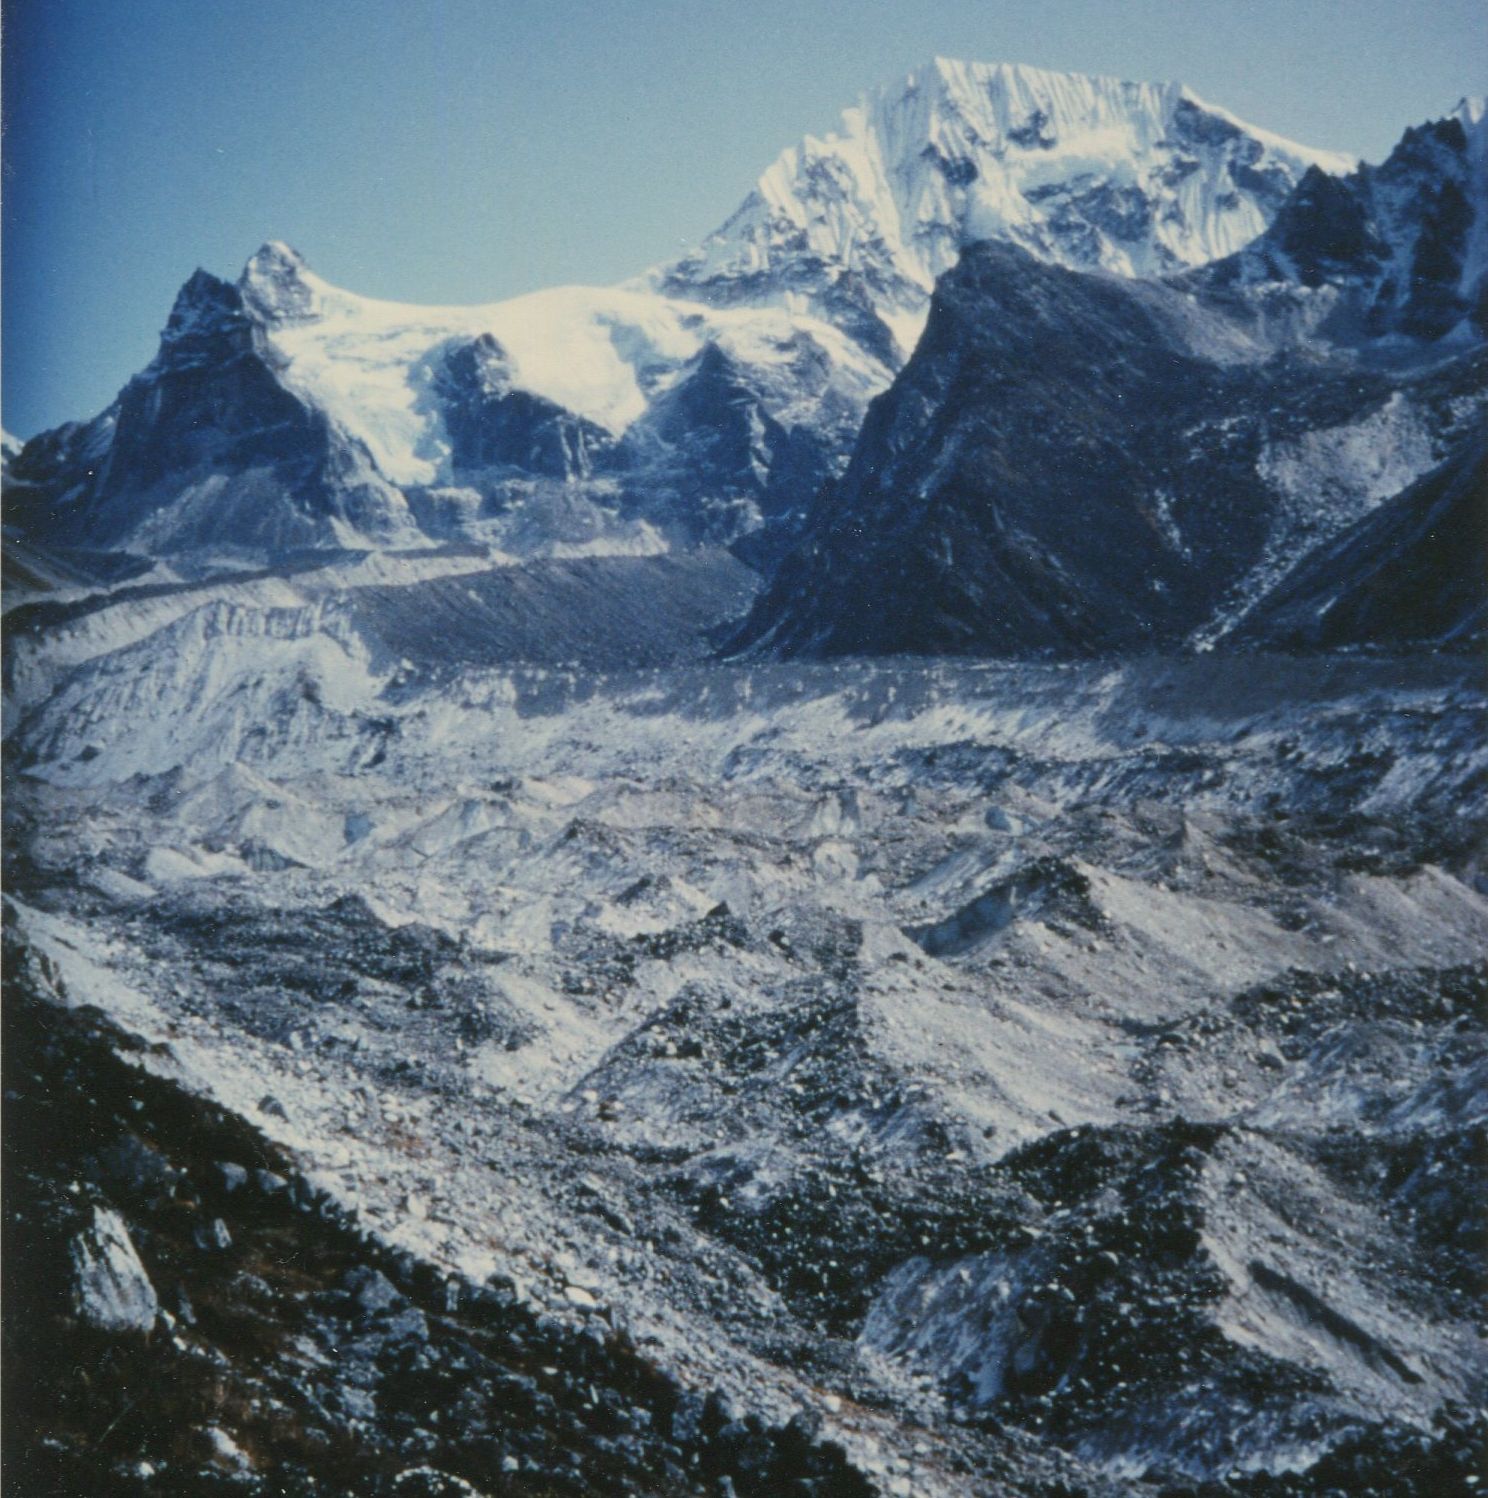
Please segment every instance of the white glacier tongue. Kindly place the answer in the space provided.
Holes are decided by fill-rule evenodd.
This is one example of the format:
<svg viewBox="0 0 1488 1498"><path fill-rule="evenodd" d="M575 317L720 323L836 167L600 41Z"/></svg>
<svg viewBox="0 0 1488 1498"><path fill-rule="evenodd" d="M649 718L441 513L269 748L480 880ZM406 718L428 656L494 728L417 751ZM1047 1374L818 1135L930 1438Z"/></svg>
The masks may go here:
<svg viewBox="0 0 1488 1498"><path fill-rule="evenodd" d="M850 294L892 330L901 355L916 341L933 283L973 240L1002 237L1058 264L1146 277L1196 265L1233 253L1261 232L1309 165L1336 173L1352 169L1353 158L1297 146L1209 105L1181 85L1136 83L1021 66L936 60L845 110L840 131L783 151L736 213L694 253L651 274L655 284L715 300L829 308Z"/></svg>
<svg viewBox="0 0 1488 1498"><path fill-rule="evenodd" d="M382 474L398 485L450 482L450 442L433 388L445 355L455 345L489 335L500 348L512 383L617 435L623 434L703 349L713 344L757 372L786 365L804 337L821 350L832 374L825 383L833 397L860 408L887 383L889 372L830 324L778 308L721 309L622 288L558 287L479 307L425 307L364 298L326 283L294 256L294 295L307 312L268 318L267 337L282 361L287 384L365 444ZM259 295L262 250L243 273L244 294ZM275 279L265 295L284 290Z"/></svg>

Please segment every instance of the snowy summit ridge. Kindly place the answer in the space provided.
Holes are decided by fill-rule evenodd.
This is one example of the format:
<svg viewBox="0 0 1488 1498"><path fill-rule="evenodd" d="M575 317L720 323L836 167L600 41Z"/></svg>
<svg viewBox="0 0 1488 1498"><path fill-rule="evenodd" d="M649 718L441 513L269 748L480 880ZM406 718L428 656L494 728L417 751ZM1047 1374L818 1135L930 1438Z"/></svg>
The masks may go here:
<svg viewBox="0 0 1488 1498"><path fill-rule="evenodd" d="M693 253L652 273L652 282L665 290L726 302L778 299L839 314L849 300L888 324L902 359L916 342L934 281L955 263L966 243L1004 238L1057 265L1141 276L1164 274L1230 255L1263 231L1309 166L1338 174L1354 168L1353 157L1298 146L1211 105L1180 83L1142 83L1014 65L937 59L866 95L843 115L839 132L807 139L781 153L734 215Z"/></svg>

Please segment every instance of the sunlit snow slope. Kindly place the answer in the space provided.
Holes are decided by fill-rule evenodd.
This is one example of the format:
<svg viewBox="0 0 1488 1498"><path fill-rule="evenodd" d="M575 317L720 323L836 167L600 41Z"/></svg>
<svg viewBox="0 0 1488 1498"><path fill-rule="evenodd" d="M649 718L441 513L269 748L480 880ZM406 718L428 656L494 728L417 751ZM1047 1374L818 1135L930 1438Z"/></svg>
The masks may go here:
<svg viewBox="0 0 1488 1498"><path fill-rule="evenodd" d="M959 62L941 58L877 89L844 113L840 132L806 140L782 153L731 219L688 258L655 273L658 284L727 301L776 299L840 312L849 293L890 326L901 356L915 345L935 279L954 264L965 244L984 238L1009 239L1044 259L1075 269L1104 269L1127 275L1158 275L1230 255L1263 231L1308 167L1343 173L1355 163L1348 156L1309 149L1248 125L1177 84L1136 83L1014 65Z"/></svg>
<svg viewBox="0 0 1488 1498"><path fill-rule="evenodd" d="M626 289L573 286L547 289L499 303L465 307L426 307L375 300L332 286L309 270L290 247L272 242L250 259L242 282L249 300L265 315L270 346L285 360L285 381L368 445L383 475L404 486L453 481L458 461L434 391L442 357L458 344L488 335L504 351L501 380L597 425L610 439L622 436L710 344L743 365L767 370L786 364L802 334L818 341L825 356L842 371L846 392L861 399L882 385L885 373L835 329L815 319L778 310L717 309Z"/></svg>

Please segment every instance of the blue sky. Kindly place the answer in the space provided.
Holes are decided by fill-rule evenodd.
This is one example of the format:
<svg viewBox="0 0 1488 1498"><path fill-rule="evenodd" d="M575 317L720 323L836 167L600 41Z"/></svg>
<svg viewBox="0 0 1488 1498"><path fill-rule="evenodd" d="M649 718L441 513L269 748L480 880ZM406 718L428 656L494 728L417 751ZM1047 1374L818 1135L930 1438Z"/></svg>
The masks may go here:
<svg viewBox="0 0 1488 1498"><path fill-rule="evenodd" d="M860 91L936 54L1186 82L1211 101L1303 143L1381 157L1406 125L1445 112L1464 92L1483 92L1488 65L1488 5L1479 0L843 0L136 0L4 0L3 423L22 435L99 410L150 356L176 290L197 264L230 277L264 238L288 239L328 279L371 295L422 302L483 302L558 282L612 282L678 252L723 220L782 145L827 128Z"/></svg>

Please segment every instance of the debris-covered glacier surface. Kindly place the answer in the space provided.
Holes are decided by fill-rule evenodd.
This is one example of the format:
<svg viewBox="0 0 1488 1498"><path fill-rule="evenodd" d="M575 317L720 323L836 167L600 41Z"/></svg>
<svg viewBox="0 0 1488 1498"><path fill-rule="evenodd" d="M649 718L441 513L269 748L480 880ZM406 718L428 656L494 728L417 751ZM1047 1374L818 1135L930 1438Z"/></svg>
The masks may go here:
<svg viewBox="0 0 1488 1498"><path fill-rule="evenodd" d="M408 580L238 582L101 600L12 632L6 908L10 1285L33 1306L8 1332L31 1369L13 1460L41 1491L461 1493L897 1493L1190 1491L1452 1491L1468 1474L1483 1387L1481 1165L1484 1113L1483 699L1467 663L1441 658L1214 656L1062 664L913 661L727 666L694 659L713 619L678 558L609 560L652 604L634 659L607 672L519 660L521 607L554 609L572 570L430 567ZM451 590L527 589L474 642L445 627Z"/></svg>

